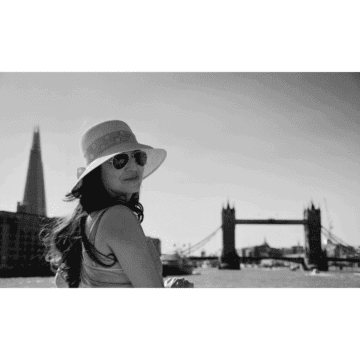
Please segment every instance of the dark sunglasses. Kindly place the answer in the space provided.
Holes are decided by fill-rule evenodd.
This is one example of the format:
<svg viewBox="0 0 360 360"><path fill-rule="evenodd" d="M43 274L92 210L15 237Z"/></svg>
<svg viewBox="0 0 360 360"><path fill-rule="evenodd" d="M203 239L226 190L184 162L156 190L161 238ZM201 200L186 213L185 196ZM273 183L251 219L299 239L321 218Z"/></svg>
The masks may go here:
<svg viewBox="0 0 360 360"><path fill-rule="evenodd" d="M119 170L125 167L129 160L131 155L133 157L138 165L143 166L147 163L147 156L146 152L142 151L138 151L131 154L124 153L116 155L111 159L110 158L110 163L112 164L115 169Z"/></svg>

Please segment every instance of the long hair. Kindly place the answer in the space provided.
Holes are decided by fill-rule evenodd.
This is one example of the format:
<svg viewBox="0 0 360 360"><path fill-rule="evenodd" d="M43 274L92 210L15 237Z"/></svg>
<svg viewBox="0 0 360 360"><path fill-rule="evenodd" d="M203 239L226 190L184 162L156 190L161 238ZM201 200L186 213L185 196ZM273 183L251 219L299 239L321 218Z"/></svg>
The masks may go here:
<svg viewBox="0 0 360 360"><path fill-rule="evenodd" d="M58 218L51 224L42 230L41 236L46 248L46 259L51 265L52 270L55 272L60 268L60 274L67 283L69 287L78 287L80 282L82 258L82 243L90 258L102 266L111 267L116 263L116 257L112 254L107 256L99 252L95 247L88 239L85 233L85 221L90 213L104 209L117 204L122 204L130 208L136 215L140 223L144 220L143 207L139 201L139 193L132 194L130 200L126 202L126 196L112 197L109 195L104 187L101 177L101 167L99 166L83 178L81 186L77 191L66 194L64 201L69 202L78 200L78 204L71 215L66 217ZM102 262L100 258L107 258L112 260L111 264Z"/></svg>

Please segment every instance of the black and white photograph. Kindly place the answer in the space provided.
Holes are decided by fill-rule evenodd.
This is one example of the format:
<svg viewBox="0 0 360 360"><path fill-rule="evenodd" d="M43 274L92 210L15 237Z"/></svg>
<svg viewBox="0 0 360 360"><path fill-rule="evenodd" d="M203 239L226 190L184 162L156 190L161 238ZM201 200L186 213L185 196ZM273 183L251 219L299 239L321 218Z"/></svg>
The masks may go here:
<svg viewBox="0 0 360 360"><path fill-rule="evenodd" d="M0 93L2 126L1 159L2 169L8 169L1 184L1 287L156 287L239 288L275 287L328 288L360 287L360 199L358 195L360 126L359 121L360 77L358 73L239 73L2 73Z"/></svg>
<svg viewBox="0 0 360 360"><path fill-rule="evenodd" d="M195 1L70 1L54 2L18 0L1 4L0 106L0 233L1 359L147 359L340 359L357 357L360 275L360 112L360 74L358 50L358 7L352 2L333 3L318 1L287 2Z"/></svg>

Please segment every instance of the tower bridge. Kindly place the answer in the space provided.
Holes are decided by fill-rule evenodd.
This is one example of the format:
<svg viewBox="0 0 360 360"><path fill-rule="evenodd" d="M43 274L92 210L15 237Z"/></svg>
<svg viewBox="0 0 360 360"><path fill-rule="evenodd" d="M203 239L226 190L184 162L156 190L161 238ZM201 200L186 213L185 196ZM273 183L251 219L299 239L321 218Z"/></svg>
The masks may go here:
<svg viewBox="0 0 360 360"><path fill-rule="evenodd" d="M235 209L230 207L228 202L227 208L222 209L223 248L220 260L221 262L221 268L230 269L240 269L240 265L241 259L237 253L235 247L235 225L300 225L304 226L305 238L305 249L304 266L313 266L323 271L328 270L326 255L321 245L321 214L320 209L315 208L313 203L309 208L304 210L304 218L296 220L274 219L257 220L253 219L235 219Z"/></svg>
<svg viewBox="0 0 360 360"><path fill-rule="evenodd" d="M235 208L230 208L229 203L227 207L222 209L222 225L204 239L194 245L182 254L192 261L202 261L206 260L215 261L219 261L219 257L215 256L190 256L192 252L198 250L209 242L221 228L223 232L223 246L222 253L220 257L220 269L240 269L240 263L253 263L265 259L281 260L300 264L305 269L317 268L319 270L324 271L328 271L328 264L340 266L357 263L360 268L360 251L352 246L346 243L321 225L321 214L320 209L315 208L313 204L308 208L304 210L304 218L292 220L286 219L235 219ZM300 225L304 226L305 238L305 254L297 256L283 256L274 253L263 256L239 256L235 248L235 225ZM321 233L325 236L330 244L340 247L342 251L342 256L339 251L329 256L322 247L321 238Z"/></svg>

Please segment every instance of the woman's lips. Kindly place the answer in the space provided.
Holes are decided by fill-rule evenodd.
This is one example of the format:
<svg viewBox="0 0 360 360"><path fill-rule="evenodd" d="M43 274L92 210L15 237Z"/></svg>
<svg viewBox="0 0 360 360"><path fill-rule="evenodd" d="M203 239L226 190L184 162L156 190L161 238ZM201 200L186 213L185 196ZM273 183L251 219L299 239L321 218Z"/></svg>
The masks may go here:
<svg viewBox="0 0 360 360"><path fill-rule="evenodd" d="M125 181L135 181L139 180L139 176L134 176L136 177L133 177L125 179Z"/></svg>

